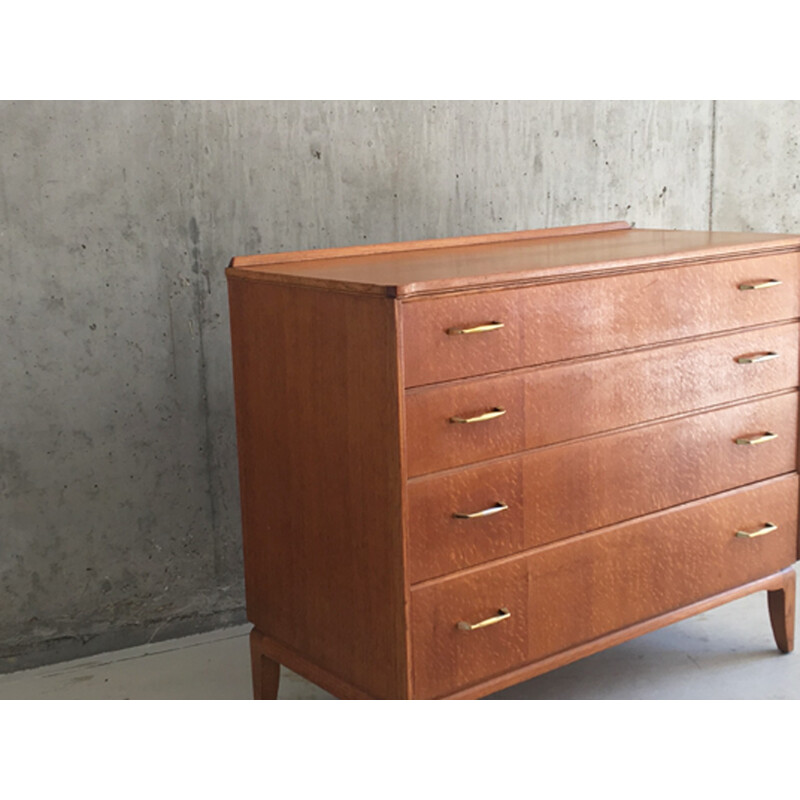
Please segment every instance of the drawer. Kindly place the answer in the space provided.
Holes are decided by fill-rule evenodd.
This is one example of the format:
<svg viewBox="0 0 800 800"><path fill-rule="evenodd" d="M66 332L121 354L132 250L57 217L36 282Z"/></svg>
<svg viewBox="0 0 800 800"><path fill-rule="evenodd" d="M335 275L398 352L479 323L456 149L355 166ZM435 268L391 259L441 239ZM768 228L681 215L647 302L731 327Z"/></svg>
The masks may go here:
<svg viewBox="0 0 800 800"><path fill-rule="evenodd" d="M410 614L412 667L415 696L426 698L434 697L529 661L529 631L527 617L529 603L528 566L523 559L512 563L427 588L412 592ZM459 623L474 625L499 617L503 609L510 613L506 619L466 632Z"/></svg>
<svg viewBox="0 0 800 800"><path fill-rule="evenodd" d="M797 474L793 474L587 534L579 539L548 546L499 565L482 568L411 589L412 654L416 692L423 697L438 697L526 662L531 662L770 574L791 565L797 557ZM510 616L481 629L462 630L458 622L474 623L497 616L500 608L506 608ZM736 532L755 533L769 524L778 526L767 534L749 538L738 537Z"/></svg>
<svg viewBox="0 0 800 800"><path fill-rule="evenodd" d="M411 583L439 576L476 564L520 551L531 546L532 534L528 518L532 516L526 505L525 457L514 457L479 466L413 480L408 483L407 502L407 567Z"/></svg>
<svg viewBox="0 0 800 800"><path fill-rule="evenodd" d="M538 450L519 456L409 481L408 488L408 566L411 582L425 580L520 551L795 470L799 398L794 392L609 435ZM755 437L768 431L777 437L754 445L737 444L735 440Z"/></svg>
<svg viewBox="0 0 800 800"><path fill-rule="evenodd" d="M798 326L797 322L610 356L525 370L499 377L479 378L406 391L408 475L416 476L627 426L798 386Z"/></svg>
<svg viewBox="0 0 800 800"><path fill-rule="evenodd" d="M796 252L519 288L406 301L401 306L405 385L409 387L518 368L796 318L800 313L797 272L800 258ZM741 290L739 286L765 283L769 278L783 282L756 290Z"/></svg>

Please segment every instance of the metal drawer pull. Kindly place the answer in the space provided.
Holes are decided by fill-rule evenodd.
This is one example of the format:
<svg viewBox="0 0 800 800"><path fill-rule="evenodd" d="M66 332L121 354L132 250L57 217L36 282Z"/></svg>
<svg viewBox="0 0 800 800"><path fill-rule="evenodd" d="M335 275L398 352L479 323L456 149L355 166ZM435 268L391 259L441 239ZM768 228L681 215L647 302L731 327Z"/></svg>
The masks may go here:
<svg viewBox="0 0 800 800"><path fill-rule="evenodd" d="M775 279L768 279L768 280L756 283L741 283L738 288L741 290L755 290L769 288L776 286L781 285L782 281Z"/></svg>
<svg viewBox="0 0 800 800"><path fill-rule="evenodd" d="M503 607L498 610L497 615L473 624L463 621L457 622L457 629L465 631L471 631L490 626L498 623L506 619L510 618L511 614L507 608Z"/></svg>
<svg viewBox="0 0 800 800"><path fill-rule="evenodd" d="M491 322L473 327L463 328L450 328L446 331L448 335L456 335L478 333L486 332L500 329L504 327L504 323L498 322Z"/></svg>
<svg viewBox="0 0 800 800"><path fill-rule="evenodd" d="M751 437L743 437L735 439L735 444L740 445L755 445L774 440L779 437L777 434L770 432L764 432L763 434Z"/></svg>
<svg viewBox="0 0 800 800"><path fill-rule="evenodd" d="M778 353L770 351L758 354L737 357L736 359L737 363L744 364L758 363L770 360L778 357Z"/></svg>
<svg viewBox="0 0 800 800"><path fill-rule="evenodd" d="M458 519L475 519L490 516L503 511L508 510L509 507L505 504L497 502L495 505L480 511L469 513L461 513L455 512L452 516Z"/></svg>
<svg viewBox="0 0 800 800"><path fill-rule="evenodd" d="M776 524L766 522L763 527L755 531L750 532L739 530L735 531L735 536L739 538L755 538L772 532L778 529Z"/></svg>
<svg viewBox="0 0 800 800"><path fill-rule="evenodd" d="M455 417L456 416L450 418L450 423L465 423L467 424L491 420L506 414L506 409L500 408L495 408L492 410L484 413L478 416L469 418Z"/></svg>

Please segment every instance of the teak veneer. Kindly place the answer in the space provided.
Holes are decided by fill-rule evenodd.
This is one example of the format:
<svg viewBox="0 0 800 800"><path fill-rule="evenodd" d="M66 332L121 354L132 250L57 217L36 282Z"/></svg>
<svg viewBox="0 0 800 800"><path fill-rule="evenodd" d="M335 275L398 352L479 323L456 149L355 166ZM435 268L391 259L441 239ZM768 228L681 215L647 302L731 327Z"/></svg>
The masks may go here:
<svg viewBox="0 0 800 800"><path fill-rule="evenodd" d="M276 698L281 663L341 698L477 698L752 592L765 590L775 643L783 653L793 648L795 571L798 554L798 370L800 236L765 234L640 230L614 223L471 237L238 257L228 267L246 587L255 698Z"/></svg>

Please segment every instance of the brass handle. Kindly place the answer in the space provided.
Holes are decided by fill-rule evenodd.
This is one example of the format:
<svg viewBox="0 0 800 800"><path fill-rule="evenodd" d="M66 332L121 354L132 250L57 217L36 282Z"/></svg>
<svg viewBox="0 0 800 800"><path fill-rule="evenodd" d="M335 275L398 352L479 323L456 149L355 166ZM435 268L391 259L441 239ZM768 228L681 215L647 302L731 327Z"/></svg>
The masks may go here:
<svg viewBox="0 0 800 800"><path fill-rule="evenodd" d="M772 532L778 529L776 525L767 521L763 527L755 531L749 532L747 531L737 530L734 535L739 538L755 538Z"/></svg>
<svg viewBox="0 0 800 800"><path fill-rule="evenodd" d="M505 607L501 607L498 611L497 615L473 624L463 621L457 622L457 629L465 631L472 631L490 626L509 618L511 615L510 611Z"/></svg>
<svg viewBox="0 0 800 800"><path fill-rule="evenodd" d="M509 509L508 505L501 503L496 503L495 505L480 511L469 513L461 513L455 512L452 516L458 519L475 519L490 516Z"/></svg>
<svg viewBox="0 0 800 800"><path fill-rule="evenodd" d="M770 360L779 357L778 353L770 351L758 354L742 356L736 358L737 363L744 364L758 363Z"/></svg>
<svg viewBox="0 0 800 800"><path fill-rule="evenodd" d="M468 418L456 417L455 416L450 418L450 422L455 423L465 423L467 424L491 420L506 414L506 409L500 408L494 408L494 409L477 416Z"/></svg>
<svg viewBox="0 0 800 800"><path fill-rule="evenodd" d="M735 439L735 444L740 445L755 445L774 440L779 437L777 434L770 432L766 432L760 435L751 437L742 437Z"/></svg>
<svg viewBox="0 0 800 800"><path fill-rule="evenodd" d="M781 285L782 281L775 279L768 279L768 280L756 283L743 283L738 286L739 290L756 290L774 287L775 286Z"/></svg>
<svg viewBox="0 0 800 800"><path fill-rule="evenodd" d="M504 327L504 323L500 322L491 322L476 326L464 328L450 328L446 331L448 335L455 335L479 333L491 331L500 329Z"/></svg>

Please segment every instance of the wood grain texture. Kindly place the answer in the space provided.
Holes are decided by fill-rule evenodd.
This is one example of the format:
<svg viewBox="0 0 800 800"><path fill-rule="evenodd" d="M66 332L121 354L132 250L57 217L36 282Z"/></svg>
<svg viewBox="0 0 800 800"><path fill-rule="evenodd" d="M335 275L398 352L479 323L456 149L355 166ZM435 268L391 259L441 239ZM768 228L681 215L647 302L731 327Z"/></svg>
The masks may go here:
<svg viewBox="0 0 800 800"><path fill-rule="evenodd" d="M543 657L620 628L666 612L789 566L794 562L793 546L797 530L797 475L792 475L752 489L738 490L723 498L701 501L691 507L662 514L605 531L602 535L590 534L583 540L556 545L530 558L531 610L536 609L529 632L531 660ZM755 530L769 521L778 525L777 532L752 540L736 538L736 529Z"/></svg>
<svg viewBox="0 0 800 800"><path fill-rule="evenodd" d="M322 688L338 698L352 700L365 700L376 699L376 697L366 692L311 661L305 655L266 635L254 628L250 633L251 652L257 652L263 657L273 662L284 666ZM273 699L270 694L265 699Z"/></svg>
<svg viewBox="0 0 800 800"><path fill-rule="evenodd" d="M484 288L596 274L603 271L623 271L706 260L725 259L800 248L800 237L770 234L670 231L634 229L620 229L580 235L537 238L526 241L510 241L462 246L451 246L410 251L399 248L396 252L370 255L358 255L247 266L234 265L228 269L232 276L260 281L286 283L329 290L371 293L402 297L431 293Z"/></svg>
<svg viewBox="0 0 800 800"><path fill-rule="evenodd" d="M525 665L443 696L443 699L477 699L553 670L614 646L752 594L762 591L781 590L789 576L794 581L794 568L788 568L777 573L763 577L644 621L613 632L539 660Z"/></svg>
<svg viewBox="0 0 800 800"><path fill-rule="evenodd" d="M407 527L409 580L414 583L517 552L530 546L536 524L534 519L527 520L524 472L525 458L515 457L408 482L408 522ZM499 503L507 505L507 510L484 518L466 519L454 518L454 513L471 513L494 506Z"/></svg>
<svg viewBox="0 0 800 800"><path fill-rule="evenodd" d="M413 658L413 693L416 698L432 698L463 685L515 666L528 660L528 570L524 561L517 561L497 568L429 589L412 593L410 620ZM474 631L458 630L457 625L460 620L472 624L496 615L501 608L507 608L512 616L495 625Z"/></svg>
<svg viewBox="0 0 800 800"><path fill-rule="evenodd" d="M796 318L800 315L799 258L797 252L775 255L513 289L413 300L403 304L405 377L407 387L585 356ZM504 328L486 333L447 335L447 330L490 322L503 322ZM782 284L769 289L741 291L739 284L767 278L782 280Z"/></svg>
<svg viewBox="0 0 800 800"><path fill-rule="evenodd" d="M800 236L638 230L614 224L236 258L228 269L247 603L255 697L276 697L280 663L343 698L476 697L757 589L767 589L771 624L779 649L792 649L795 573L786 569L799 555L797 458L800 313ZM482 334L448 335L446 330L502 321L504 327ZM735 529L756 530L768 521L779 527L757 538L735 537ZM736 445L735 439L770 432L778 437L758 445ZM506 413L484 423L452 422L496 409ZM769 352L778 358L742 365L736 357ZM781 280L768 289L740 291L740 283ZM462 519L500 504L509 506L494 515ZM464 631L481 620L494 624Z"/></svg>
<svg viewBox="0 0 800 800"><path fill-rule="evenodd" d="M794 647L795 611L796 583L796 576L794 570L789 570L784 573L785 579L782 585L768 592L768 607L772 629L777 647L784 653L791 653Z"/></svg>
<svg viewBox="0 0 800 800"><path fill-rule="evenodd" d="M800 325L793 323L601 358L520 371L507 375L430 386L406 392L408 475L416 476L635 424L798 386L798 336ZM505 409L505 416L468 425L451 423L452 416L467 417L496 408ZM739 364L738 356L775 351L780 357L759 363Z"/></svg>
<svg viewBox="0 0 800 800"><path fill-rule="evenodd" d="M605 436L587 439L418 479L409 482L408 567L412 583L428 579L517 552L792 471L797 467L796 451L798 399L794 392ZM479 510L497 503L508 504L508 510L483 519L454 519L453 512ZM757 446L736 445L735 438L765 431L776 433L778 438Z"/></svg>
<svg viewBox="0 0 800 800"><path fill-rule="evenodd" d="M485 635L511 624L511 619L489 628L464 634L455 627L460 619L473 611L470 600L480 593L482 606L489 608L508 603L506 599L523 585L527 594L527 614L517 616L526 627L527 661L533 662L682 607L784 569L793 563L797 526L798 476L791 475L588 534L578 539L545 547L526 555L433 582L412 590L411 609L415 696L434 697L466 684L471 676L477 682L509 668L519 657L521 631L513 630L515 647L499 656L498 643ZM735 530L761 527L767 519L778 525L778 531L755 540L736 538ZM464 671L462 649L469 636L471 672Z"/></svg>
<svg viewBox="0 0 800 800"><path fill-rule="evenodd" d="M250 634L249 638L251 658L251 670L253 690L253 699L258 700L273 700L277 699L280 677L280 664L276 661L264 654L262 647L262 636L257 630L253 629Z"/></svg>
<svg viewBox="0 0 800 800"><path fill-rule="evenodd" d="M408 693L405 640L405 587L402 531L399 387L395 309L390 300L246 282L229 280L248 619L263 633L289 647L337 677L373 696L402 697Z"/></svg>
<svg viewBox="0 0 800 800"><path fill-rule="evenodd" d="M602 223L468 236L360 245L347 247L316 249L268 254L261 254L233 257L230 266L234 268L260 267L278 264L290 264L299 262L327 260L373 255L411 252L423 250L427 251L446 248L514 242L560 236L572 236L631 228L630 224L624 221L614 221Z"/></svg>

